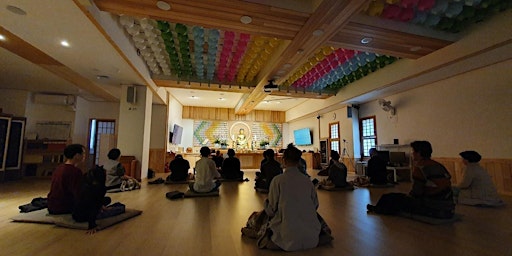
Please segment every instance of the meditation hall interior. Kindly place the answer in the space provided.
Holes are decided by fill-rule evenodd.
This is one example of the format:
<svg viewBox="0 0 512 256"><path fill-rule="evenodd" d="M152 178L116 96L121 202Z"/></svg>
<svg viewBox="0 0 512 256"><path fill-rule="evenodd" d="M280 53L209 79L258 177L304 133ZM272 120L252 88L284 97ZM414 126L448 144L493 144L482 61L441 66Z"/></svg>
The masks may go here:
<svg viewBox="0 0 512 256"><path fill-rule="evenodd" d="M348 171L347 181L356 181L354 190L316 190L319 206L317 210L331 229L332 242L315 248L287 253L291 255L512 255L512 117L510 105L512 94L512 3L508 0L305 0L260 1L256 0L58 0L1 0L0 10L0 255L275 255L285 252L258 248L257 241L240 233L252 213L263 209L268 195L254 188L265 150L274 149L276 161L284 164L283 151L291 142L301 151L309 179L321 181L328 177L317 174L329 165L331 151L336 151ZM121 152L120 162L128 174L142 183L140 188L106 195L140 214L106 226L91 236L85 230L57 222L26 221L19 208L36 198L47 198L55 168L66 161L63 150L69 144L82 144L85 149L84 159L78 166L83 173L106 162L109 149L118 148ZM446 167L453 187L461 182L466 165L459 153L471 150L482 155L480 165L486 170L505 205L500 207L479 207L457 204L454 210L459 219L442 223L367 212L367 204L375 205L385 193L408 193L413 183L412 172L415 166L410 144L415 141L429 141L433 147L432 159ZM234 149L246 180L222 181L216 196L168 199L165 194L172 191L187 192L188 183L170 184L162 182L170 175L169 163L179 155L190 163L189 173L193 174L203 146L225 158L229 149ZM364 186L357 182L366 179L370 148L375 148L386 161L389 186L380 187Z"/></svg>

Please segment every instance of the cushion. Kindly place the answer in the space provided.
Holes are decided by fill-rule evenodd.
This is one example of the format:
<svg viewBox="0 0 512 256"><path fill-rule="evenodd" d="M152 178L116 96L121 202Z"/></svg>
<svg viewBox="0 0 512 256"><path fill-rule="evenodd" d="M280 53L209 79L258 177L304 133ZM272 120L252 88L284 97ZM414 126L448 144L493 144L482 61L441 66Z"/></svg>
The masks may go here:
<svg viewBox="0 0 512 256"><path fill-rule="evenodd" d="M185 192L185 197L204 197L219 196L219 191L218 189L211 192L203 193L199 193L192 191L190 189Z"/></svg>
<svg viewBox="0 0 512 256"><path fill-rule="evenodd" d="M355 187L350 185L345 187L341 187L329 186L320 185L319 184L318 189L330 191L351 191L355 189Z"/></svg>
<svg viewBox="0 0 512 256"><path fill-rule="evenodd" d="M411 219L425 223L433 225L439 225L452 223L461 220L462 216L463 215L458 214L454 214L453 218L448 219L444 219L434 218L426 216L413 214L402 212L397 216L399 216Z"/></svg>
<svg viewBox="0 0 512 256"><path fill-rule="evenodd" d="M166 195L167 198L173 200L177 199L181 199L184 198L185 194L183 192L177 191L169 191L171 192L167 192Z"/></svg>
<svg viewBox="0 0 512 256"><path fill-rule="evenodd" d="M255 188L256 191L260 193L266 193L264 194L269 193L269 190L264 188L263 188Z"/></svg>
<svg viewBox="0 0 512 256"><path fill-rule="evenodd" d="M387 183L385 184L371 184L367 187L376 188L386 188L393 187L396 185L392 183Z"/></svg>
<svg viewBox="0 0 512 256"><path fill-rule="evenodd" d="M229 179L219 178L218 180L222 182L246 182L250 180L248 178L242 179Z"/></svg>
<svg viewBox="0 0 512 256"><path fill-rule="evenodd" d="M50 215L47 209L42 209L42 210L25 213L21 213L11 218L15 222L39 223L48 224L54 224L58 226L69 228L88 230L88 222L77 222L73 220L71 214L54 215ZM96 222L100 230L116 224L133 217L140 215L143 211L132 209L127 208L124 213L114 216L102 219L97 220Z"/></svg>
<svg viewBox="0 0 512 256"><path fill-rule="evenodd" d="M189 180L179 181L175 181L167 180L166 179L165 184L188 184L189 182ZM194 182L194 180L190 180L190 182Z"/></svg>

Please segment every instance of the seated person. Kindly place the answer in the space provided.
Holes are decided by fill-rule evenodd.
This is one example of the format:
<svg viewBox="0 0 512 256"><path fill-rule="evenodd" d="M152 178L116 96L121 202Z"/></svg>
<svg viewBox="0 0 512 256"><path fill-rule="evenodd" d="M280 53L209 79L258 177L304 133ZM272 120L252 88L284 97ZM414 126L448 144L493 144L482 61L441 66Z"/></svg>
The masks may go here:
<svg viewBox="0 0 512 256"><path fill-rule="evenodd" d="M175 156L175 159L170 162L169 167L171 173L166 179L169 181L185 181L190 178L188 172L190 168L190 165L188 160L184 159L182 155L180 154L179 154Z"/></svg>
<svg viewBox="0 0 512 256"><path fill-rule="evenodd" d="M195 167L195 182L189 183L189 187L193 192L200 193L206 193L211 192L217 189L221 185L220 181L213 179L221 177L215 166L214 161L209 158L210 153L210 149L204 146L200 149L201 159L196 162Z"/></svg>
<svg viewBox="0 0 512 256"><path fill-rule="evenodd" d="M321 170L317 175L320 176L329 176L328 171L330 167L334 162L335 161L331 158L330 158L328 166ZM337 151L331 150L330 153L331 156L333 153L333 152L337 153Z"/></svg>
<svg viewBox="0 0 512 256"><path fill-rule="evenodd" d="M84 159L84 146L79 144L70 144L64 150L64 157L66 158L65 162L56 168L52 175L51 187L48 196L48 210L50 214L67 214L72 213L75 204L80 192L81 183L83 177L81 169L77 167Z"/></svg>
<svg viewBox="0 0 512 256"><path fill-rule="evenodd" d="M347 168L343 163L339 161L340 157L339 153L337 151L333 151L332 153L331 151L331 163L332 163L329 167L328 171L328 175L329 175L326 182L322 182L320 185L324 186L327 185L334 185L334 187L338 188L342 188L346 187L350 185L346 180L347 176Z"/></svg>
<svg viewBox="0 0 512 256"><path fill-rule="evenodd" d="M331 241L332 237L323 231L322 224L317 211L319 204L315 188L308 177L301 172L298 167L301 156L301 152L294 146L290 144L284 153L283 160L286 169L283 174L276 176L271 183L269 191L268 198L265 202L264 210L269 219L267 224L263 225L265 228L258 240L258 247L262 248L292 251L306 250ZM324 235L329 237L329 239L321 239ZM244 236L247 229L242 229Z"/></svg>
<svg viewBox="0 0 512 256"><path fill-rule="evenodd" d="M420 215L434 218L447 219L454 217L455 205L453 201L453 194L450 181L451 176L443 165L431 159L432 147L428 141L415 141L411 143L412 150L412 154L415 164L413 171L413 181L412 188L408 195L401 193L390 193L382 195L376 206L371 205L367 205L368 212L373 212L387 214L397 214L401 212Z"/></svg>
<svg viewBox="0 0 512 256"><path fill-rule="evenodd" d="M214 161L217 169L220 170L222 166L223 160L224 160L223 156L218 149L216 152L216 154L213 158Z"/></svg>
<svg viewBox="0 0 512 256"><path fill-rule="evenodd" d="M256 172L255 188L266 189L268 190L271 182L275 176L283 173L283 171L280 163L275 160L274 155L274 151L271 149L267 149L264 153L265 160L262 165L260 169L261 172Z"/></svg>
<svg viewBox="0 0 512 256"><path fill-rule="evenodd" d="M121 187L123 179L131 178L125 175L125 169L119 161L121 156L121 152L118 148L114 148L109 151L108 155L108 159L104 164L103 162L103 167L106 171L106 178L105 185L107 190L113 189Z"/></svg>
<svg viewBox="0 0 512 256"><path fill-rule="evenodd" d="M94 234L97 230L96 218L101 211L107 211L106 207L111 201L110 197L105 197L106 192L106 188L105 184L106 180L106 170L101 166L97 166L91 169L85 174L81 187L79 196L75 203L75 206L72 213L72 218L78 222L88 222L88 229L87 233Z"/></svg>
<svg viewBox="0 0 512 256"><path fill-rule="evenodd" d="M479 164L481 157L479 153L475 151L464 151L459 154L463 159L465 167L461 181L453 188L456 196L456 202L460 204L471 205L500 206L504 204L498 195L497 190L488 172L481 166Z"/></svg>
<svg viewBox="0 0 512 256"><path fill-rule="evenodd" d="M369 177L371 185L372 184L376 184L380 185L387 184L387 171L386 167L387 165L386 161L379 156L378 155L377 151L374 147L369 150L369 153L371 157L369 161L368 160L367 172L367 176Z"/></svg>
<svg viewBox="0 0 512 256"><path fill-rule="evenodd" d="M228 158L224 159L221 170L221 177L225 179L242 180L243 178L244 173L240 168L241 165L239 159L235 157L235 151L232 149L228 149L227 153L228 157Z"/></svg>
<svg viewBox="0 0 512 256"><path fill-rule="evenodd" d="M301 157L299 161L299 163L298 167L301 172L308 177L310 177L307 172L307 164L304 158Z"/></svg>

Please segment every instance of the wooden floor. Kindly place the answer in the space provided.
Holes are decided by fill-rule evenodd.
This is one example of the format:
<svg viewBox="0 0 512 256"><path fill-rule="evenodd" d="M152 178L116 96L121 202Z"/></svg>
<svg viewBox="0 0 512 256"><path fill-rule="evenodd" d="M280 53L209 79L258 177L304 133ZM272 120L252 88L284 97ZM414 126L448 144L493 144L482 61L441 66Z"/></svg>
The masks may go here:
<svg viewBox="0 0 512 256"><path fill-rule="evenodd" d="M241 236L240 228L244 226L249 215L254 211L261 210L266 195L254 192L254 171L249 171L245 173L251 181L242 183L232 182L221 184L220 197L200 198L190 198L172 201L165 198L165 193L172 190L186 190L186 184L170 185L148 185L145 181L141 190L110 194L114 202L119 201L131 208L144 210L142 215L108 228L91 236L86 235L84 231L62 228L50 225L11 222L10 217L19 214L18 206L29 202L36 197L46 197L50 183L49 179L24 179L19 181L0 183L0 255L199 255L275 255L283 253L257 249L254 240ZM463 220L449 225L435 226L397 217L366 214L366 205L377 201L380 195L387 192L407 192L411 183L405 182L394 188L359 188L350 192L338 192L318 191L320 204L319 212L331 227L335 239L331 245L300 252L287 253L287 255L476 255L512 255L512 197L503 197L508 206L497 209L457 206L457 212L463 215ZM311 170L314 177L317 171Z"/></svg>

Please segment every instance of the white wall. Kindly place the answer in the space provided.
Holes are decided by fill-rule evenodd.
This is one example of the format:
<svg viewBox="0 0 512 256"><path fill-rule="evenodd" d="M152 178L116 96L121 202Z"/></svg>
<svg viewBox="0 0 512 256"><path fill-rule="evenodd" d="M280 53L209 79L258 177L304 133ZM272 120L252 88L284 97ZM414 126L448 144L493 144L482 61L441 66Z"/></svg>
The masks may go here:
<svg viewBox="0 0 512 256"><path fill-rule="evenodd" d="M192 135L191 131L193 130L193 125L189 127L185 126L184 121L182 118L183 107L181 103L175 98L169 94L168 113L168 121L166 130L166 134L169 134L169 132L172 132L174 124L179 125L183 127L182 142L177 145L172 144L167 141L167 147L168 151L172 151L176 152L178 147L185 147L192 146L192 141L191 143ZM188 140L187 136L190 136L190 145L186 141Z"/></svg>
<svg viewBox="0 0 512 256"><path fill-rule="evenodd" d="M75 121L75 109L71 106L57 105L39 104L33 103L32 94L30 98L27 102L25 111L25 115L27 119L26 135L37 133L36 128L36 123L42 121L50 121L71 122L72 126L69 136L70 140L72 138L73 134L74 127L76 126Z"/></svg>
<svg viewBox="0 0 512 256"><path fill-rule="evenodd" d="M433 157L457 157L459 152L466 150L475 150L481 153L484 158L512 158L512 117L510 104L512 93L512 73L509 69L512 65L512 60L500 63L456 76L422 87L387 97L397 109L396 116L391 117L379 107L376 100L362 105L360 111L360 117L376 115L378 144L392 144L395 138L399 139L401 144L407 144L415 140L428 140L433 144Z"/></svg>
<svg viewBox="0 0 512 256"><path fill-rule="evenodd" d="M74 131L72 137L73 143L78 143L84 145L88 144L87 140L89 135L89 123L90 119L94 118L99 119L109 119L116 120L116 135L119 130L119 102L90 102L81 98L82 97L77 97L76 109L75 116L75 124Z"/></svg>
<svg viewBox="0 0 512 256"><path fill-rule="evenodd" d="M167 132L167 105L155 105L154 103L152 108L151 127L150 148L157 148L162 149L166 148L166 144L168 143L166 134Z"/></svg>
<svg viewBox="0 0 512 256"><path fill-rule="evenodd" d="M25 117L26 115L25 113L27 101L30 99L30 94L28 91L8 89L0 89L0 107L3 113L10 114L20 117Z"/></svg>

